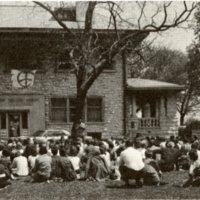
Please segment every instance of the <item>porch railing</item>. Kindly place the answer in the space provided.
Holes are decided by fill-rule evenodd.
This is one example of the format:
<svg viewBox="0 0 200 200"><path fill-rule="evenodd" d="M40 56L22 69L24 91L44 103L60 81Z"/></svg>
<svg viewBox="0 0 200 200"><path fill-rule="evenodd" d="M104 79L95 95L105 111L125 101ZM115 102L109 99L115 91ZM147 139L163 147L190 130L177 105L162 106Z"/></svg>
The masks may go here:
<svg viewBox="0 0 200 200"><path fill-rule="evenodd" d="M160 128L160 119L158 118L143 118L139 119L139 128L143 129L148 128Z"/></svg>

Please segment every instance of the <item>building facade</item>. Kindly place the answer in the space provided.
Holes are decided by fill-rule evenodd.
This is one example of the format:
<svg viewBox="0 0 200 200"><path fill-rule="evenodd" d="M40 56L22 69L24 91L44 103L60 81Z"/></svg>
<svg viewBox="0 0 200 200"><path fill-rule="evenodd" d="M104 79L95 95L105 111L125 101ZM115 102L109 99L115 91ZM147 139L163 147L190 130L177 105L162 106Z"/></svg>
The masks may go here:
<svg viewBox="0 0 200 200"><path fill-rule="evenodd" d="M0 137L4 137L29 136L38 130L53 129L62 129L71 130L75 110L76 80L75 74L68 64L65 56L59 51L65 41L69 40L52 16L41 8L32 8L36 5L22 5L14 6L4 2L4 5L0 5L0 15L2 15L0 22L0 77L1 81L0 86ZM124 63L121 55L117 55L112 65L108 65L89 90L85 104L84 120L87 126L87 134L96 137L121 137L137 133L138 132L164 134L176 129L177 123L175 117L176 93L182 89L177 85L171 86L167 89L161 86L158 91L156 86L146 90L142 87L134 88L135 83L130 82L124 70ZM76 3L76 10L70 10L70 15L59 15L59 9L55 7L55 11L59 17L63 18L68 24L69 28L77 29L83 27L83 20L85 16L84 2ZM98 15L95 15L96 23L94 21L94 26L103 32L102 25L98 23L99 21ZM61 13L69 13L67 9ZM145 101L151 97L152 101ZM104 38L108 38L105 34Z"/></svg>
<svg viewBox="0 0 200 200"><path fill-rule="evenodd" d="M76 82L75 74L68 68L63 67L59 60L58 62L53 46L50 51L48 45L44 48L44 43L43 39L48 35L37 37L35 32L33 38L38 38L37 43L31 52L27 50L32 42L31 38L27 39L26 45L22 45L24 38L29 37L29 33L21 33L17 38L18 33L13 32L8 36L7 32L5 37L1 33L1 47L4 48L4 54L1 55L1 66L0 103L1 123L0 133L3 137L9 136L32 135L35 131L47 129L62 129L71 130L72 123L75 110ZM119 56L113 64L112 68L110 67L104 71L89 90L87 100L85 103L85 121L87 125L87 130L88 134L102 135L106 137L123 135L123 89L122 62ZM36 46L43 40L43 47L42 53ZM41 60L34 61L36 52L40 54ZM33 77L34 81L33 86L28 86ZM32 57L26 56L27 52L34 55ZM16 46L13 51L13 42ZM32 69L36 70L33 76ZM39 65L38 69L35 65ZM10 54L11 47L12 50Z"/></svg>

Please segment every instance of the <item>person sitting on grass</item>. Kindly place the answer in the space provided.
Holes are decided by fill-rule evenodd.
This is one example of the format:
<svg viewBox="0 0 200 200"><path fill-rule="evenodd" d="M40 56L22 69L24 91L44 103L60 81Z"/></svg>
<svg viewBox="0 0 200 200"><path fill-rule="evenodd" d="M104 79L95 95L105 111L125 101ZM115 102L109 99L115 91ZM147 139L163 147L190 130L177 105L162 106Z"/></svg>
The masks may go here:
<svg viewBox="0 0 200 200"><path fill-rule="evenodd" d="M4 148L4 144L0 142L0 158L1 160L3 150Z"/></svg>
<svg viewBox="0 0 200 200"><path fill-rule="evenodd" d="M10 176L11 175L7 174L7 171L4 165L2 164L0 164L0 189L7 187L6 186L11 184L11 182L9 182Z"/></svg>
<svg viewBox="0 0 200 200"><path fill-rule="evenodd" d="M38 158L36 159L34 169L33 167L32 174L33 182L44 182L49 180L51 172L51 164L52 160L50 156L47 155L47 150L45 146L41 146L39 150L39 154L40 154Z"/></svg>
<svg viewBox="0 0 200 200"><path fill-rule="evenodd" d="M28 162L26 157L24 156L22 156L21 151L17 151L16 156L13 161L12 163L13 175L18 177L19 176L27 176L29 173Z"/></svg>
<svg viewBox="0 0 200 200"><path fill-rule="evenodd" d="M55 180L61 178L61 174L60 161L60 156L58 156L58 149L55 145L53 148L52 146L51 153L53 154L52 156L51 171L52 169L51 174L51 179Z"/></svg>
<svg viewBox="0 0 200 200"><path fill-rule="evenodd" d="M11 164L10 156L11 152L8 150L10 149L4 148L2 152L2 156L0 160L0 164L4 165L6 172L6 173L11 179L12 175L12 171Z"/></svg>
<svg viewBox="0 0 200 200"><path fill-rule="evenodd" d="M196 186L200 186L200 161L198 159L198 155L196 151L195 150L191 150L189 153L189 157L191 162L189 170L189 177L187 181L183 184L183 187Z"/></svg>
<svg viewBox="0 0 200 200"><path fill-rule="evenodd" d="M144 185L155 185L159 186L160 184L160 177L162 173L157 162L153 158L153 152L149 150L148 149L145 153L145 155L146 159L144 160L145 166L143 170L143 181Z"/></svg>
<svg viewBox="0 0 200 200"><path fill-rule="evenodd" d="M109 175L109 170L103 157L100 155L105 153L105 149L103 148L96 148L96 151L94 148L93 153L94 154L90 156L87 161L85 172L85 178L88 180L97 181L99 182L106 179Z"/></svg>
<svg viewBox="0 0 200 200"><path fill-rule="evenodd" d="M70 156L68 157L72 164L74 170L75 170L77 177L77 179L80 179L80 158L78 156L79 149L75 146L71 146L70 152Z"/></svg>
<svg viewBox="0 0 200 200"><path fill-rule="evenodd" d="M67 154L65 148L61 148L60 151L60 163L61 173L61 177L63 180L64 181L72 181L76 179L77 177L76 178L76 174L75 170L74 170L71 162L67 156Z"/></svg>
<svg viewBox="0 0 200 200"><path fill-rule="evenodd" d="M30 150L30 155L28 157L28 163L30 172L31 172L35 165L36 158L38 157L36 148L34 145Z"/></svg>
<svg viewBox="0 0 200 200"><path fill-rule="evenodd" d="M161 160L159 161L159 165L161 169L163 172L170 171L174 170L177 165L179 156L180 156L180 150L176 148L174 148L174 143L170 141L169 140L166 144L166 147L161 149L160 151L156 151L156 153L160 153L161 155Z"/></svg>
<svg viewBox="0 0 200 200"><path fill-rule="evenodd" d="M121 152L120 156L119 165L119 170L121 174L121 179L126 182L125 183L126 186L129 186L129 180L131 179L135 179L136 185L136 187L142 187L142 182L140 181L143 175L143 173L142 171L144 167L144 163L140 152L133 147L133 143L136 148L138 146L137 141L136 139L135 143L135 145L133 141L129 139L129 140L126 141L126 148L125 150Z"/></svg>

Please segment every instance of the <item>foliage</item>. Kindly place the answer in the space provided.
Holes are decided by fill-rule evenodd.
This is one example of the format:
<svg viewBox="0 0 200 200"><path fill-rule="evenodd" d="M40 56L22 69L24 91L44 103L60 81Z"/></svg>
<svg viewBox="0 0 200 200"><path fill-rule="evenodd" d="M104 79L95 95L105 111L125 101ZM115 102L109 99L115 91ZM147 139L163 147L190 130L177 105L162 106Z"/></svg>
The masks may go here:
<svg viewBox="0 0 200 200"><path fill-rule="evenodd" d="M187 70L186 68L187 56L183 53L179 51L175 50L171 50L167 48L163 47L153 47L149 46L143 53L144 61L140 64L142 65L142 69L137 73L139 77L144 78L157 80L170 82L179 84L183 84L186 82L187 78ZM138 70L135 68L133 68L133 70Z"/></svg>

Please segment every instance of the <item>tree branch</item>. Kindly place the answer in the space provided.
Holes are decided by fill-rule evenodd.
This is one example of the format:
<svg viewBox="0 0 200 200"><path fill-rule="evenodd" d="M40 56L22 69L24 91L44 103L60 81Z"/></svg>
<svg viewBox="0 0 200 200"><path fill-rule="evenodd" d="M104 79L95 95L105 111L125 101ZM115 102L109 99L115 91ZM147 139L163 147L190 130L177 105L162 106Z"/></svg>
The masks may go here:
<svg viewBox="0 0 200 200"><path fill-rule="evenodd" d="M171 4L170 2L168 5L164 5L164 18L162 22L159 26L157 26L153 24L149 24L143 27L143 30L148 30L150 32L154 32L165 31L171 28L176 27L188 19L194 10L197 6L196 2L195 4L194 2L189 10L188 7L185 1L182 3L184 4L184 8L182 12L174 19L173 23L169 24L166 24L168 14L167 11L167 6L168 8Z"/></svg>
<svg viewBox="0 0 200 200"><path fill-rule="evenodd" d="M93 14L95 7L97 3L96 1L89 1L88 4L88 6L85 17L85 33L90 33L92 30L92 24Z"/></svg>

